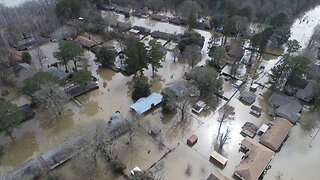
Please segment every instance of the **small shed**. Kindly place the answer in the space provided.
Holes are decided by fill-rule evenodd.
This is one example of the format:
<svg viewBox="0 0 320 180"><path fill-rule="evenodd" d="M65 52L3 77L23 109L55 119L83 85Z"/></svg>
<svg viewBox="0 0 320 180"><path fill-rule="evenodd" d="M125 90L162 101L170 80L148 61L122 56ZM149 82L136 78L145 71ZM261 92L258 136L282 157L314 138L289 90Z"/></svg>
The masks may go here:
<svg viewBox="0 0 320 180"><path fill-rule="evenodd" d="M257 116L261 116L262 109L260 107L253 105L252 104L250 111L250 113Z"/></svg>
<svg viewBox="0 0 320 180"><path fill-rule="evenodd" d="M268 130L269 126L265 124L263 124L259 129L257 133L257 135L261 136L262 135Z"/></svg>
<svg viewBox="0 0 320 180"><path fill-rule="evenodd" d="M241 133L242 133L252 138L255 136L258 130L258 127L254 124L250 122L246 122L242 127Z"/></svg>
<svg viewBox="0 0 320 180"><path fill-rule="evenodd" d="M240 95L240 100L241 100L246 103L248 104L252 104L255 100L257 96L252 92L250 91L246 92L245 92Z"/></svg>
<svg viewBox="0 0 320 180"><path fill-rule="evenodd" d="M151 34L151 37L156 38L158 38L168 40L173 37L173 35L165 32L162 32L158 30L157 31L153 31Z"/></svg>
<svg viewBox="0 0 320 180"><path fill-rule="evenodd" d="M214 163L217 166L222 169L225 167L228 161L229 160L217 152L215 150L210 156L210 162Z"/></svg>
<svg viewBox="0 0 320 180"><path fill-rule="evenodd" d="M208 180L227 180L229 179L220 173L221 172L213 171L215 172L211 173L207 179Z"/></svg>
<svg viewBox="0 0 320 180"><path fill-rule="evenodd" d="M258 84L253 84L250 86L250 90L254 92L256 91L259 86Z"/></svg>
<svg viewBox="0 0 320 180"><path fill-rule="evenodd" d="M198 137L194 134L192 134L187 140L187 144L190 146L192 146L197 143Z"/></svg>
<svg viewBox="0 0 320 180"><path fill-rule="evenodd" d="M150 33L151 31L151 30L145 27L134 25L136 26L134 26L130 29L140 31L137 33L144 35L146 35Z"/></svg>

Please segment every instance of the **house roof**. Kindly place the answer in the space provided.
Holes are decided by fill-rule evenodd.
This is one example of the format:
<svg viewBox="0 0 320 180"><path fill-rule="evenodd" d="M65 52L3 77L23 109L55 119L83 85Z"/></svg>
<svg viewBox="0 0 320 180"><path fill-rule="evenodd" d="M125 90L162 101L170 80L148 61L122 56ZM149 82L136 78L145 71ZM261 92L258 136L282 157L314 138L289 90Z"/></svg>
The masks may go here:
<svg viewBox="0 0 320 180"><path fill-rule="evenodd" d="M177 17L171 17L173 18L169 18L169 22L173 24L182 25L186 25L187 24L187 20Z"/></svg>
<svg viewBox="0 0 320 180"><path fill-rule="evenodd" d="M69 96L73 98L81 95L95 89L98 89L99 87L97 83L93 81L89 81L89 82L78 85L65 90L65 93Z"/></svg>
<svg viewBox="0 0 320 180"><path fill-rule="evenodd" d="M162 21L165 21L169 18L167 16L156 14L151 14L151 19Z"/></svg>
<svg viewBox="0 0 320 180"><path fill-rule="evenodd" d="M17 64L18 63L22 60L22 52L20 51L13 51L15 52L11 52L9 55L10 66L11 64L12 66Z"/></svg>
<svg viewBox="0 0 320 180"><path fill-rule="evenodd" d="M271 97L269 99L269 103L273 106L277 108L275 111L275 113L277 116L285 118L294 124L299 120L300 116L300 114L299 114L302 108L302 106L298 100L296 98L276 93L273 93Z"/></svg>
<svg viewBox="0 0 320 180"><path fill-rule="evenodd" d="M157 105L162 102L162 100L163 96L161 94L157 93L152 93L147 97L141 98L135 103L130 106L130 108L137 112L138 114L142 114L149 110L150 109L154 106Z"/></svg>
<svg viewBox="0 0 320 180"><path fill-rule="evenodd" d="M26 63L20 63L18 64L13 67L14 72L18 75L20 72L24 70L30 72L35 71L35 69L30 65Z"/></svg>
<svg viewBox="0 0 320 180"><path fill-rule="evenodd" d="M293 126L289 121L283 118L278 118L275 120L271 122L273 123L270 123L269 129L262 135L260 139L260 143L264 145L274 151L277 151L289 133Z"/></svg>
<svg viewBox="0 0 320 180"><path fill-rule="evenodd" d="M158 29L157 31L153 31L151 34L152 37L154 38L169 39L170 39L170 38L172 35L168 33L159 31Z"/></svg>
<svg viewBox="0 0 320 180"><path fill-rule="evenodd" d="M255 134L259 128L254 124L250 122L246 122L242 127L243 130L246 130L253 134Z"/></svg>
<svg viewBox="0 0 320 180"><path fill-rule="evenodd" d="M76 42L81 45L87 48L90 48L96 45L97 44L93 41L83 36L79 36L75 38L75 42Z"/></svg>
<svg viewBox="0 0 320 180"><path fill-rule="evenodd" d="M249 104L252 104L255 100L257 96L252 92L250 91L246 92L245 92L240 95L240 99L245 102Z"/></svg>
<svg viewBox="0 0 320 180"><path fill-rule="evenodd" d="M52 66L45 70L45 72L47 72L58 78L60 80L67 78L69 75L69 74L62 70L56 67Z"/></svg>
<svg viewBox="0 0 320 180"><path fill-rule="evenodd" d="M213 171L207 179L208 180L227 180L229 179L220 173L216 171L214 171L214 173Z"/></svg>
<svg viewBox="0 0 320 180"><path fill-rule="evenodd" d="M317 82L313 80L310 80L304 89L301 89L297 91L296 96L297 97L303 100L308 102L312 100L314 98L316 85L317 85Z"/></svg>
<svg viewBox="0 0 320 180"><path fill-rule="evenodd" d="M249 150L241 161L240 164L235 167L235 169L234 174L241 179L246 180L257 180L271 160L275 153L266 147L265 147L252 139L248 137L247 137L242 140L241 145L243 147Z"/></svg>
<svg viewBox="0 0 320 180"><path fill-rule="evenodd" d="M229 60L240 61L242 58L244 54L244 49L242 47L236 46L226 45L225 49L226 49L227 54L229 58Z"/></svg>
<svg viewBox="0 0 320 180"><path fill-rule="evenodd" d="M258 111L256 112L261 113L262 111L262 109L260 107L253 105L251 106L251 110Z"/></svg>

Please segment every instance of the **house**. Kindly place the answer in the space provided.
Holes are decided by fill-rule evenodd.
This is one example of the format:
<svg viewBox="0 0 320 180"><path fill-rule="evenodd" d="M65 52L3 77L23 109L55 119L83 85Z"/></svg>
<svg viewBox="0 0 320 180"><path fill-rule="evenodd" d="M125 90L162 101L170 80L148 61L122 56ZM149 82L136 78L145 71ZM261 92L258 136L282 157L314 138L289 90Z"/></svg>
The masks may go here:
<svg viewBox="0 0 320 180"><path fill-rule="evenodd" d="M157 31L153 31L151 34L151 37L156 38L168 40L172 38L173 36L174 35L164 32L162 32L158 30Z"/></svg>
<svg viewBox="0 0 320 180"><path fill-rule="evenodd" d="M283 118L277 118L277 119L271 122L268 129L261 137L260 139L260 143L272 150L276 152L277 151L278 151L280 147L283 143L284 142L293 126L294 125L287 120Z"/></svg>
<svg viewBox="0 0 320 180"><path fill-rule="evenodd" d="M104 4L100 4L97 6L99 10L112 11L116 10L115 9L115 6L111 5Z"/></svg>
<svg viewBox="0 0 320 180"><path fill-rule="evenodd" d="M13 68L14 73L15 73L18 77L23 76L26 78L28 78L25 76L29 76L29 77L36 73L36 69L31 66L30 64L24 63L20 63L16 65Z"/></svg>
<svg viewBox="0 0 320 180"><path fill-rule="evenodd" d="M50 40L54 42L56 41L67 40L71 40L76 37L77 33L77 31L74 27L68 26L62 26L61 28L57 29L52 33L49 36Z"/></svg>
<svg viewBox="0 0 320 180"><path fill-rule="evenodd" d="M151 14L150 18L151 16L151 19L158 21L166 22L168 19L168 17L163 15L155 14Z"/></svg>
<svg viewBox="0 0 320 180"><path fill-rule="evenodd" d="M172 94L179 98L187 96L196 96L197 94L196 90L193 90L194 88L191 83L185 80L181 81L179 81L168 87L165 90L166 93Z"/></svg>
<svg viewBox="0 0 320 180"><path fill-rule="evenodd" d="M313 100L314 98L314 96L316 92L315 92L317 84L317 82L313 80L310 80L307 85L306 85L304 89L299 89L296 94L296 97L304 101L309 102Z"/></svg>
<svg viewBox="0 0 320 180"><path fill-rule="evenodd" d="M19 107L19 111L23 113L23 120L27 120L34 117L35 114L32 109L29 105L30 104L25 104Z"/></svg>
<svg viewBox="0 0 320 180"><path fill-rule="evenodd" d="M276 115L280 117L285 118L291 122L292 124L296 124L300 117L300 112L302 108L302 106L298 100L296 98L287 96L282 94L277 93L273 93L269 99L270 100L268 100L271 105L276 108L275 113Z"/></svg>
<svg viewBox="0 0 320 180"><path fill-rule="evenodd" d="M65 92L70 98L74 98L82 95L88 92L99 88L98 84L97 83L93 81L89 81L89 82L74 86L65 90Z"/></svg>
<svg viewBox="0 0 320 180"><path fill-rule="evenodd" d="M204 22L197 22L195 25L196 28L199 29L209 30L213 28L212 27L210 23Z"/></svg>
<svg viewBox="0 0 320 180"><path fill-rule="evenodd" d="M197 102L197 103L192 106L192 111L198 113L198 114L202 112L205 108L206 107L206 103L200 100L200 101Z"/></svg>
<svg viewBox="0 0 320 180"><path fill-rule="evenodd" d="M45 70L45 72L47 72L51 74L60 80L65 80L71 75L62 70L56 67L52 66Z"/></svg>
<svg viewBox="0 0 320 180"><path fill-rule="evenodd" d="M117 27L119 30L125 32L123 31L127 31L130 30L132 26L130 25L132 24L118 21L117 23Z"/></svg>
<svg viewBox="0 0 320 180"><path fill-rule="evenodd" d="M124 7L116 6L115 7L114 11L120 14L122 14L126 17L130 17L130 9Z"/></svg>
<svg viewBox="0 0 320 180"><path fill-rule="evenodd" d="M211 162L216 165L220 168L223 169L226 165L228 161L229 160L217 152L215 150L210 156L210 162Z"/></svg>
<svg viewBox="0 0 320 180"><path fill-rule="evenodd" d="M162 101L163 96L161 94L157 93L152 93L147 97L140 98L136 103L135 103L130 106L130 108L136 112L136 113L141 114L145 113L146 112L156 106L160 104Z"/></svg>
<svg viewBox="0 0 320 180"><path fill-rule="evenodd" d="M139 32L139 34L146 35L150 34L151 30L145 27L139 26L135 26L137 25L133 26L131 29L140 31Z"/></svg>
<svg viewBox="0 0 320 180"><path fill-rule="evenodd" d="M192 134L187 140L187 144L190 146L192 146L197 143L198 137L194 134Z"/></svg>
<svg viewBox="0 0 320 180"><path fill-rule="evenodd" d="M252 104L250 111L250 113L257 116L261 116L262 109L260 107L253 105Z"/></svg>
<svg viewBox="0 0 320 180"><path fill-rule="evenodd" d="M227 58L227 63L231 64L232 65L238 62L240 62L244 54L244 50L243 48L238 46L226 45L225 48L227 57L226 60Z"/></svg>
<svg viewBox="0 0 320 180"><path fill-rule="evenodd" d="M18 64L19 63L21 63L22 59L22 52L20 51L16 51L9 53L8 57L9 63L10 66L14 66Z"/></svg>
<svg viewBox="0 0 320 180"><path fill-rule="evenodd" d="M149 9L148 8L145 8L141 9L137 9L137 10L133 12L133 15L138 17L147 18L149 17L151 12L147 10Z"/></svg>
<svg viewBox="0 0 320 180"><path fill-rule="evenodd" d="M234 175L240 179L245 180L257 180L261 175L264 171L273 157L275 153L266 147L259 143L248 137L247 137L242 140L240 147L241 150L245 151L245 155L243 156L241 161L240 164L235 167Z"/></svg>
<svg viewBox="0 0 320 180"><path fill-rule="evenodd" d="M173 18L169 18L168 22L169 20L169 23L177 25L187 25L187 20L183 19L179 17L171 17Z"/></svg>
<svg viewBox="0 0 320 180"><path fill-rule="evenodd" d="M211 173L207 179L208 180L227 180L229 179L220 173L216 171L212 172L214 173Z"/></svg>
<svg viewBox="0 0 320 180"><path fill-rule="evenodd" d="M25 38L18 41L14 43L13 42L13 46L19 51L22 51L30 49L43 44L48 41L45 41L47 40L41 37L27 37L29 38Z"/></svg>
<svg viewBox="0 0 320 180"><path fill-rule="evenodd" d="M255 100L257 96L252 92L250 91L246 92L245 92L241 94L239 99L244 102L248 104L252 104Z"/></svg>
<svg viewBox="0 0 320 180"><path fill-rule="evenodd" d="M254 124L250 122L246 122L242 127L241 133L245 134L245 135L250 137L253 138L256 134L258 130L258 127Z"/></svg>
<svg viewBox="0 0 320 180"><path fill-rule="evenodd" d="M78 44L85 48L89 49L97 45L98 44L89 38L87 38L83 36L77 36L74 41Z"/></svg>

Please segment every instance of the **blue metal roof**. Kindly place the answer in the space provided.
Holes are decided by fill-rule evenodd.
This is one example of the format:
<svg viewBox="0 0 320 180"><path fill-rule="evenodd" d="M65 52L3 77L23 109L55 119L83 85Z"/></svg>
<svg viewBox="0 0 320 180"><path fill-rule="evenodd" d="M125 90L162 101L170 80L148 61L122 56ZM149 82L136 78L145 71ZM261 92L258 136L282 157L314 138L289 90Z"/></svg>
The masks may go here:
<svg viewBox="0 0 320 180"><path fill-rule="evenodd" d="M152 93L147 97L145 98L141 98L135 103L130 106L130 108L137 112L138 114L142 114L149 110L150 109L154 106L155 106L161 103L163 96L161 94L157 93Z"/></svg>

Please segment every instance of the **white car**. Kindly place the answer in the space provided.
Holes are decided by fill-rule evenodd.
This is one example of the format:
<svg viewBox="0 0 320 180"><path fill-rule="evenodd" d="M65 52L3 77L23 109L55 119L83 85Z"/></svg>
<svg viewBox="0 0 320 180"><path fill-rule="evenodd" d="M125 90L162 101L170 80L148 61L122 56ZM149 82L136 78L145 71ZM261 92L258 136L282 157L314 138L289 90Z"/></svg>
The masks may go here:
<svg viewBox="0 0 320 180"><path fill-rule="evenodd" d="M231 87L238 88L243 84L243 81L239 80L231 85L233 86Z"/></svg>

